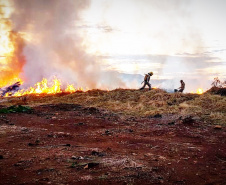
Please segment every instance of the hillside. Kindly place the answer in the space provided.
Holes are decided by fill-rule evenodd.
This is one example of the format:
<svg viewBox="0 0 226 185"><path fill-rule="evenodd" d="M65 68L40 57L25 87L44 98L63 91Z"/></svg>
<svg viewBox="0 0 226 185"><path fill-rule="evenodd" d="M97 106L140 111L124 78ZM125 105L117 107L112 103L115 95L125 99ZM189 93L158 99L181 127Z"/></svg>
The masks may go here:
<svg viewBox="0 0 226 185"><path fill-rule="evenodd" d="M25 184L114 184L149 184L194 184L225 184L226 174L226 129L225 125L226 97L207 93L201 95L193 94L168 93L158 89L147 91L118 89L111 91L94 90L86 92L78 92L71 94L62 94L1 98L0 112L0 185Z"/></svg>
<svg viewBox="0 0 226 185"><path fill-rule="evenodd" d="M70 94L65 93L53 95L46 95L34 96L30 95L22 97L10 97L3 100L1 104L7 106L17 104L23 104L31 106L46 104L70 103L76 104L80 104L87 107L94 107L108 110L118 114L134 116L153 116L157 114L170 115L175 114L179 116L184 116L189 115L208 122L210 124L226 124L226 97L211 93L208 92L201 95L195 94L168 93L160 89L155 89L151 91L144 90L144 91L135 90L127 89L117 89L112 91L92 90L85 92L78 92Z"/></svg>

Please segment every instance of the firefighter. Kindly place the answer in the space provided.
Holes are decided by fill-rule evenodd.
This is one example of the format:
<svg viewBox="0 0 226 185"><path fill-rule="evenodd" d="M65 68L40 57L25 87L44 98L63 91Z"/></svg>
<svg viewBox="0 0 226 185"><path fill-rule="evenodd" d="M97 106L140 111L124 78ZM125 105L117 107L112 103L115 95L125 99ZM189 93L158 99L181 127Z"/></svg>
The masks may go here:
<svg viewBox="0 0 226 185"><path fill-rule="evenodd" d="M153 72L149 72L148 74L145 74L144 80L145 81L141 82L145 84L140 88L140 90L144 89L146 85L150 88L148 89L151 90L151 84L149 83L150 79L150 76L154 75L153 74Z"/></svg>
<svg viewBox="0 0 226 185"><path fill-rule="evenodd" d="M185 84L183 80L180 80L181 85L182 86L178 88L178 92L183 92L185 88Z"/></svg>

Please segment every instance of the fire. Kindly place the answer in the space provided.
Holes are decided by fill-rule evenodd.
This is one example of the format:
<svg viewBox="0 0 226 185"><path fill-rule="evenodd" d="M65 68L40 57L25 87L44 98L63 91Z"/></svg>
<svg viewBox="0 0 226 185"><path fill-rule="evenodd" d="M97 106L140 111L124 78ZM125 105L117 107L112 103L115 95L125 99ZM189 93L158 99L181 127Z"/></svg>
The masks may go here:
<svg viewBox="0 0 226 185"><path fill-rule="evenodd" d="M15 82L19 82L23 83L19 76L22 72L23 67L25 63L25 58L23 55L24 41L31 41L32 36L27 33L23 32L19 33L12 31L12 24L9 18L14 9L10 9L11 6L9 1L4 1L0 3L0 60L0 88L5 87L3 86L14 84ZM51 82L49 83L47 79L44 78L41 82L36 83L34 86L27 89L23 89L16 92L9 91L2 96L6 97L13 94L13 96L21 96L29 94L33 94L37 95L44 94L55 94L63 92L72 93L77 91L81 91L85 90L81 87L76 89L73 85L68 85L64 92L61 87L61 81L56 78Z"/></svg>
<svg viewBox="0 0 226 185"><path fill-rule="evenodd" d="M47 82L49 81L45 78L42 78L44 79L40 82L38 82L33 86L35 87L31 87L25 90L25 89L20 90L12 95L15 96L21 96L31 94L35 95L46 94L55 94L64 92L68 93L72 93L77 91L86 91L90 89L86 88L86 90L85 90L81 87L79 88L75 88L72 84L68 85L67 86L65 90L63 90L61 86L61 82L59 79L55 78L54 78L52 82ZM4 96L6 97L9 96L8 93Z"/></svg>
<svg viewBox="0 0 226 185"><path fill-rule="evenodd" d="M87 91L90 89L87 87L86 86L86 90L83 89L85 88L82 87L76 88L72 85L67 85L67 87L64 91L64 92L71 93L78 91Z"/></svg>
<svg viewBox="0 0 226 185"><path fill-rule="evenodd" d="M0 4L0 57L0 87L4 86L11 83L17 80L18 82L19 75L22 71L23 66L25 63L25 59L22 53L24 45L23 39L22 38L19 33L12 31L12 25L9 19L10 16L13 11L11 4L10 6L10 1L1 1Z"/></svg>
<svg viewBox="0 0 226 185"><path fill-rule="evenodd" d="M72 93L76 91L76 87L75 89L73 85L68 85L66 89L65 88L65 92L67 92Z"/></svg>
<svg viewBox="0 0 226 185"><path fill-rule="evenodd" d="M198 88L196 91L197 94L203 94L203 92L204 92L202 88ZM189 92L193 94L194 94L194 91Z"/></svg>
<svg viewBox="0 0 226 185"><path fill-rule="evenodd" d="M48 83L47 79L43 78L44 79L40 82L37 82L34 87L31 87L27 90L25 90L23 89L15 93L13 96L20 96L30 94L53 94L60 93L62 92L60 87L61 85L61 84L60 80L59 80L55 78L53 81L53 85L51 86L48 85Z"/></svg>
<svg viewBox="0 0 226 185"><path fill-rule="evenodd" d="M198 93L196 94L203 94L203 89L202 88L198 88L196 92Z"/></svg>

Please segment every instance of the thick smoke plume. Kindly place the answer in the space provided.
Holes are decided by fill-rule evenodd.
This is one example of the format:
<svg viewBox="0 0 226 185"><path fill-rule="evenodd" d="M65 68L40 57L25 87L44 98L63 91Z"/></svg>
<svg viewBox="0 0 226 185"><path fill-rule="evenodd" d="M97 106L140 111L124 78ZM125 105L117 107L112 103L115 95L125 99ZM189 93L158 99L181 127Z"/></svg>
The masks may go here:
<svg viewBox="0 0 226 185"><path fill-rule="evenodd" d="M11 18L14 26L14 30L24 33L24 37L27 41L24 50L24 54L26 57L27 63L24 67L25 82L30 85L32 85L43 78L49 78L56 76L65 82L74 84L80 86L92 88L105 88L111 86L112 89L124 85L112 72L104 72L94 56L88 55L82 45L83 40L76 31L76 24L79 20L81 11L89 6L89 0L47 0L19 0L21 1L14 0L13 3L15 10Z"/></svg>

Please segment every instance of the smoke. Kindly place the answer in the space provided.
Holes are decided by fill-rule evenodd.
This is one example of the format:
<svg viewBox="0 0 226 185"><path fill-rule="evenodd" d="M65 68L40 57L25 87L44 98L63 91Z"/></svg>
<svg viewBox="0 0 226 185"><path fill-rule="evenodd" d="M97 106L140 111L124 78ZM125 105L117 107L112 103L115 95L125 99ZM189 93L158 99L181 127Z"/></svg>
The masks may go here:
<svg viewBox="0 0 226 185"><path fill-rule="evenodd" d="M134 55L144 56L145 65L143 61L137 61L139 71L124 65L127 70L119 72L128 73L136 73L143 74L150 71L154 71L153 79L160 81L167 79L164 83L160 84L162 88L175 88L179 86L179 80L182 79L186 82L186 91L194 90L194 88L208 85L206 80L210 78L210 74L207 69L215 66L217 60L213 59L213 55L206 53L208 45L203 41L203 35L194 23L192 17L192 7L189 1L172 0L170 2L166 0L159 1L153 0L144 0L140 1L132 0L118 1L120 0L108 1L103 0L98 1L82 0L19 0L12 0L14 11L11 17L14 32L22 35L25 40L25 46L21 47L27 62L20 71L24 80L28 85L32 85L43 78L51 79L54 75L66 82L73 83L78 86L93 88L109 88L126 87L125 84L130 84L130 88L141 84L133 82L138 77L134 74L134 80L127 76L127 81L117 72L110 71L106 72L106 68L99 57L87 54L86 51L101 51L97 55L105 55L104 50L109 56L122 55L131 55L132 59L128 59L129 62L135 60ZM90 10L85 12L91 17L101 17L92 24L81 16L88 7ZM91 34L99 34L100 39L89 42L93 37L86 35L85 30ZM89 32L92 26L96 27L98 24L96 32ZM114 64L109 61L110 69L113 69ZM109 44L112 51L105 50ZM102 35L102 32L104 28L106 33ZM83 32L83 38L80 33ZM97 42L101 42L100 46Z"/></svg>
<svg viewBox="0 0 226 185"><path fill-rule="evenodd" d="M191 92L191 91L201 87L206 89L210 87L210 81L211 75L206 69L216 65L216 58L215 58L205 51L209 46L205 42L201 32L193 20L193 16L191 12L193 12L192 6L190 1L180 1L176 0L172 1L161 1L153 1L153 6L158 9L158 13L159 19L163 26L157 27L156 25L156 30L160 30L156 35L159 44L162 49L163 53L158 54L151 58L150 62L156 62L156 60L161 66L155 69L156 78L167 79L157 85L160 87L168 90L172 90L180 86L180 80L183 79L186 84L185 92Z"/></svg>
<svg viewBox="0 0 226 185"><path fill-rule="evenodd" d="M99 12L97 21L98 25L107 26L111 28L111 32L109 32L98 40L102 43L106 43L106 47L111 44L110 50L105 50L108 56L112 56L108 60L110 65L115 67L115 69L124 73L143 74L151 71L155 72L152 78L161 82L165 79L164 83L154 85L162 88L173 89L180 86L180 78L186 81L186 91L188 92L200 87L208 87L210 75L206 69L216 64L211 56L206 53L208 45L206 44L201 31L198 28L194 21L197 17L193 16L194 10L192 6L192 1L186 1L174 0L170 1L164 0L159 1L155 0L127 0L121 1L117 0L111 1L99 0L100 4L93 3L93 11ZM135 60L138 66L138 71L133 68ZM138 88L139 83L133 83L132 86ZM119 56L123 56L126 60L119 60ZM136 56L142 56L137 59ZM89 30L89 26L85 29ZM138 76L134 75L134 79Z"/></svg>
<svg viewBox="0 0 226 185"><path fill-rule="evenodd" d="M108 87L115 88L124 85L113 72L106 72L102 69L95 56L91 56L86 53L82 44L83 40L76 31L76 24L80 19L80 13L88 7L91 1L87 0L47 0L49 1L43 0L19 0L21 1L13 0L13 4L15 10L11 17L14 26L14 30L23 33L26 40L26 45L24 49L24 54L26 57L27 62L23 69L25 81L27 84L32 85L44 77L48 79L54 76L56 76L66 82L85 87L94 88L99 88Z"/></svg>

